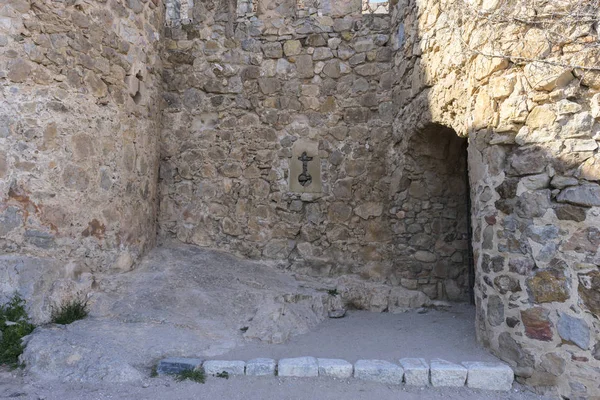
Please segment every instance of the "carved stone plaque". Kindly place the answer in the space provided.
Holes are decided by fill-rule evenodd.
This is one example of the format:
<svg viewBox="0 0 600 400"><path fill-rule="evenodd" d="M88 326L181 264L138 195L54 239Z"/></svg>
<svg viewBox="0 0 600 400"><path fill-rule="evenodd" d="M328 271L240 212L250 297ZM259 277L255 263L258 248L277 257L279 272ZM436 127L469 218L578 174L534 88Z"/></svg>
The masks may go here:
<svg viewBox="0 0 600 400"><path fill-rule="evenodd" d="M289 180L289 188L291 192L304 193L318 193L322 192L322 187L320 161L318 154L318 142L303 141L299 140L292 146L292 157L290 161Z"/></svg>

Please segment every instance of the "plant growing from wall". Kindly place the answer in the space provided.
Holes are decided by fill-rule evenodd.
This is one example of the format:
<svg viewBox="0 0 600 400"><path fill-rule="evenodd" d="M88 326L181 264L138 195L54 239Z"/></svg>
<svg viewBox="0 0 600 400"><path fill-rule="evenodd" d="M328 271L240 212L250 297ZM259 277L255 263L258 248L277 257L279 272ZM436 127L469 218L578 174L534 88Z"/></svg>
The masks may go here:
<svg viewBox="0 0 600 400"><path fill-rule="evenodd" d="M18 364L18 358L24 349L22 342L22 338L30 334L36 327L31 324L25 308L25 301L19 295L15 295L7 304L0 306L0 364L7 364L16 367Z"/></svg>
<svg viewBox="0 0 600 400"><path fill-rule="evenodd" d="M74 299L74 300L67 302L63 304L59 307L52 310L51 317L51 322L58 324L66 325L76 321L84 318L88 315L87 306L87 302L80 299Z"/></svg>

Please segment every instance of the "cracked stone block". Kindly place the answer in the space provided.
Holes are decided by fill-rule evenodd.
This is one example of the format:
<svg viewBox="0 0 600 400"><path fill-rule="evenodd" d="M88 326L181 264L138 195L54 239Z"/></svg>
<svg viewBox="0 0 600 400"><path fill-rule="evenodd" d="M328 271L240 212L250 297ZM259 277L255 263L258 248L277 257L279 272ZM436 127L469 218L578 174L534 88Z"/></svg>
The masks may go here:
<svg viewBox="0 0 600 400"><path fill-rule="evenodd" d="M212 360L204 362L203 366L206 373L210 375L215 375L222 372L226 372L230 375L244 375L245 369L245 362L243 361Z"/></svg>
<svg viewBox="0 0 600 400"><path fill-rule="evenodd" d="M338 378L342 379L351 377L353 373L353 365L346 360L338 359L331 359L317 358L319 376L324 376Z"/></svg>
<svg viewBox="0 0 600 400"><path fill-rule="evenodd" d="M514 373L511 367L503 363L477 362L463 362L462 364L468 369L467 380L467 385L469 388L500 391L507 391L511 390L514 378Z"/></svg>
<svg viewBox="0 0 600 400"><path fill-rule="evenodd" d="M176 374L180 373L184 371L193 370L201 366L203 360L195 358L183 358L173 357L161 360L158 364L156 370L159 375L170 374Z"/></svg>
<svg viewBox="0 0 600 400"><path fill-rule="evenodd" d="M276 364L275 360L267 358L258 358L250 360L246 363L246 375L251 376L271 376L275 375Z"/></svg>
<svg viewBox="0 0 600 400"><path fill-rule="evenodd" d="M299 357L297 358L291 358L283 359L279 360L278 369L278 376L303 377L314 377L318 376L318 366L317 359L313 357Z"/></svg>
<svg viewBox="0 0 600 400"><path fill-rule="evenodd" d="M430 369L432 386L437 387L464 387L467 376L467 368L457 364L441 359L436 359L431 361Z"/></svg>
<svg viewBox="0 0 600 400"><path fill-rule="evenodd" d="M404 358L399 360L400 364L404 370L404 380L406 385L419 386L428 386L429 382L429 366L425 359L421 358Z"/></svg>
<svg viewBox="0 0 600 400"><path fill-rule="evenodd" d="M360 360L355 363L354 372L354 378L390 384L401 384L403 379L404 371L401 367L390 362L381 360Z"/></svg>

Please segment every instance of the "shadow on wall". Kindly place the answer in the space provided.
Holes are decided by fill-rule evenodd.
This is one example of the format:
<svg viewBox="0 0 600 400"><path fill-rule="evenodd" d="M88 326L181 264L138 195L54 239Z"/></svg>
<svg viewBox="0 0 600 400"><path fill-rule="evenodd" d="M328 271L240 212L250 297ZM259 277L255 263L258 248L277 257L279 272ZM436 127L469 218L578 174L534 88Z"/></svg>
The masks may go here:
<svg viewBox="0 0 600 400"><path fill-rule="evenodd" d="M600 72L578 70L560 63L574 64L573 54L551 55L549 48L539 62L516 57L485 57L479 52L470 52L468 46L481 45L480 49L494 49L484 44L490 38L467 19L460 19L461 12L443 2L429 1L419 9L415 1L403 1L394 12L393 20L397 50L395 61L399 82L394 94L394 105L399 110L394 123L394 155L397 164L410 164L420 144L411 137L433 123L454 128L460 135L469 137L469 168L474 257L476 266L475 295L477 310L476 328L479 340L514 367L519 380L542 391L556 391L566 398L587 398L600 395L597 378L600 368L600 158L599 150L600 134ZM506 33L504 48L512 49L525 34L529 40L529 50L544 45L544 37L531 38L535 30L499 22L498 30ZM582 43L598 43L592 29L589 36L583 35ZM598 62L578 54L580 62ZM461 20L463 25L452 25Z"/></svg>
<svg viewBox="0 0 600 400"><path fill-rule="evenodd" d="M397 235L394 241L397 251L394 257L395 268L401 276L400 283L405 287L422 290L431 298L447 299L455 301L467 301L470 295L468 262L470 258L468 242L469 238L468 227L467 140L458 136L454 130L437 124L430 124L406 136L402 143L396 143L391 160L392 182L390 207L396 211L392 222L392 228Z"/></svg>

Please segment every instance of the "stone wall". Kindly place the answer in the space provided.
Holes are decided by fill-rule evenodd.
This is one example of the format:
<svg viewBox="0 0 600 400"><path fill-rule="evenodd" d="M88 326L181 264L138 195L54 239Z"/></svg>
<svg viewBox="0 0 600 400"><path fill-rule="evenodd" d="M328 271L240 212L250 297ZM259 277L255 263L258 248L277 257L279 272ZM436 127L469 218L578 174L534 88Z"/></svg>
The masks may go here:
<svg viewBox="0 0 600 400"><path fill-rule="evenodd" d="M3 299L17 290L28 299L35 321L48 318L49 307L86 291L92 284L94 274L110 270L128 270L139 256L154 243L158 162L159 113L157 92L160 69L158 46L162 24L162 7L156 0L48 1L8 0L0 4L0 184L0 293Z"/></svg>
<svg viewBox="0 0 600 400"><path fill-rule="evenodd" d="M478 315L476 325L479 341L514 366L520 379L541 390L556 386L561 395L571 399L595 397L600 394L597 377L600 373L600 307L600 244L598 227L600 220L600 178L598 144L600 140L600 72L589 68L598 68L598 38L591 22L550 24L544 18L569 15L575 3L535 1L530 2L402 0L393 11L393 47L396 51L394 65L399 82L394 91L394 107L399 111L394 123L394 140L402 158L409 148L400 146L430 123L444 125L469 138L469 168L471 187L474 256L476 265L475 295ZM588 9L589 16L599 16L597 9ZM531 18L539 18L532 24L522 23Z"/></svg>
<svg viewBox="0 0 600 400"><path fill-rule="evenodd" d="M161 176L161 210L159 220L161 237L175 237L184 242L230 250L251 258L274 259L298 272L321 276L358 275L365 279L422 290L434 298L465 299L468 291L464 255L466 240L466 189L457 182L458 200L439 190L426 206L420 204L424 194L402 208L402 194L392 193L393 171L405 169L389 157L393 117L392 90L396 82L392 66L389 15L361 15L359 3L343 2L291 5L281 8L258 2L256 16L249 4L238 5L235 15L226 6L205 2L195 2L190 21L176 21L168 31L165 52L165 100ZM447 163L464 184L464 160L445 160L444 149L435 149L433 157L426 150L414 158L413 167L421 161L430 172L417 171L402 183L429 179ZM313 182L304 188L297 182L302 166L298 159L306 149L311 160L307 166ZM431 249L440 230L447 231L436 249ZM450 291L445 291L444 282L449 281ZM410 231L419 223L419 231ZM435 266L438 276L431 275Z"/></svg>
<svg viewBox="0 0 600 400"><path fill-rule="evenodd" d="M392 5L392 14L361 15L361 1L167 1L164 5L152 0L58 1L51 2L8 0L0 7L0 223L0 291L6 297L18 288L31 302L34 318L43 321L52 305L91 287L95 273L127 270L154 241L156 219L160 237L228 250L248 257L272 260L295 271L318 276L355 275L365 280L422 290L432 298L466 300L470 287L467 263L472 254L475 266L476 327L480 341L514 366L520 379L542 390L556 386L561 395L573 399L600 395L596 376L600 373L600 169L600 79L595 2L578 11L587 18L569 19L574 2L505 0L402 0ZM473 236L470 249L466 211L470 197ZM465 141L468 136L469 186L465 180ZM164 6L168 15L165 39L160 42Z"/></svg>
<svg viewBox="0 0 600 400"><path fill-rule="evenodd" d="M284 260L305 273L325 275L353 272L383 279L390 266L391 237L386 205L389 182L385 161L393 114L391 107L392 74L390 70L391 51L388 45L389 17L362 19L360 15L338 18L311 16L300 19L241 17L231 38L226 36L227 12L216 5L211 15L208 3L196 3L194 13L202 19L169 30L165 55L165 100L161 177L161 203L160 228L164 236L175 236L185 242L231 250L249 257ZM298 173L291 166L303 152L297 149L307 149L315 171L312 184L305 189L297 184ZM293 184L301 190L290 190Z"/></svg>

